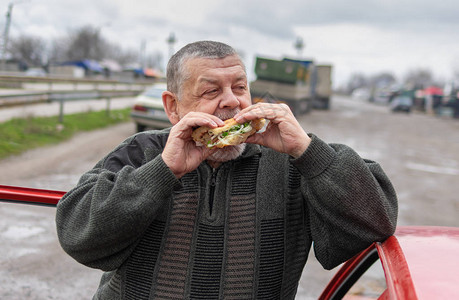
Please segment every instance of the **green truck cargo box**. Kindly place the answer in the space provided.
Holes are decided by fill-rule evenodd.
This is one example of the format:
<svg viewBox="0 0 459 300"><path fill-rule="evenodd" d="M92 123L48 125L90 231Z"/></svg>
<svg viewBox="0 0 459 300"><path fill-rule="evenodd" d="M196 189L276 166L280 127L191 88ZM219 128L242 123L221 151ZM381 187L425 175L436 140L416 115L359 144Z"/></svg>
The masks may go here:
<svg viewBox="0 0 459 300"><path fill-rule="evenodd" d="M266 58L256 57L255 72L258 79L278 82L282 83L295 84L299 82L307 82L309 79L310 73L309 75L308 67L299 63L294 61L282 60L283 61L268 59Z"/></svg>

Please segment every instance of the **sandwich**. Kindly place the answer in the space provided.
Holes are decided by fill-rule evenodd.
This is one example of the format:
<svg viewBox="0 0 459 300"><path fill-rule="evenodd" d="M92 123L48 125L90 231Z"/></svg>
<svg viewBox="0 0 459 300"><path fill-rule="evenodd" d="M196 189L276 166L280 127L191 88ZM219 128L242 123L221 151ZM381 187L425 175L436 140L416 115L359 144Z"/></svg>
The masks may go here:
<svg viewBox="0 0 459 300"><path fill-rule="evenodd" d="M220 127L214 128L203 126L196 129L192 132L192 137L197 145L204 145L209 148L224 148L222 147L237 145L245 142L247 138L263 128L265 124L265 119L261 118L246 122L242 124L238 123L232 118L225 121L225 125Z"/></svg>

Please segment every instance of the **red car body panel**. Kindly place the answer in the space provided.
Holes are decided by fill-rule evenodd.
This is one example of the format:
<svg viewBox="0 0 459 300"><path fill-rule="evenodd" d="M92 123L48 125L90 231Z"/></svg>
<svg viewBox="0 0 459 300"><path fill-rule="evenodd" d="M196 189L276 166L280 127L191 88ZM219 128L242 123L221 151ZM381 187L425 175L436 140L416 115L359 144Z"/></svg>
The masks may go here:
<svg viewBox="0 0 459 300"><path fill-rule="evenodd" d="M376 249L384 271L387 289L382 293L378 299L457 299L459 295L459 288L457 284L459 280L459 228L451 227L419 226L407 226L397 228L395 234L382 243L375 243L345 263L337 272L323 292L319 299L331 299L339 287L343 285L361 263Z"/></svg>
<svg viewBox="0 0 459 300"><path fill-rule="evenodd" d="M445 227L431 227L426 226L422 227L400 227L395 234L400 244L407 263L418 299L459 299L459 228Z"/></svg>
<svg viewBox="0 0 459 300"><path fill-rule="evenodd" d="M391 236L383 243L374 243L383 267L386 279L387 293L388 299L416 299L415 290L410 271L405 258L404 254L396 237Z"/></svg>

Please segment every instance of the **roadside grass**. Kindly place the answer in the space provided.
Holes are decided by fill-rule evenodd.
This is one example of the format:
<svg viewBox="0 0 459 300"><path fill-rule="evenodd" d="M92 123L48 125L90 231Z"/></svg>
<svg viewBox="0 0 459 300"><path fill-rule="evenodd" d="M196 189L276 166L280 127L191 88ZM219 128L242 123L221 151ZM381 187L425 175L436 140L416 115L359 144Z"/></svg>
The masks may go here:
<svg viewBox="0 0 459 300"><path fill-rule="evenodd" d="M16 118L0 124L0 160L12 155L16 155L31 149L47 145L55 144L66 140L70 138L75 134L81 131L88 131L105 127L130 120L130 108L118 110L111 110L109 115L106 111L91 111L80 113L65 115L62 125L58 121L58 116L46 117L38 117L30 116L26 118Z"/></svg>

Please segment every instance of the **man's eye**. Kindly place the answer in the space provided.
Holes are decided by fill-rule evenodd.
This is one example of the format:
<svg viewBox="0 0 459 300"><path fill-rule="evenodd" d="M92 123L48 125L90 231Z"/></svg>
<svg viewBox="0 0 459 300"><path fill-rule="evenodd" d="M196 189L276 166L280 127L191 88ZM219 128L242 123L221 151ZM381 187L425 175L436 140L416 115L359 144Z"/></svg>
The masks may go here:
<svg viewBox="0 0 459 300"><path fill-rule="evenodd" d="M243 85L241 86L237 86L236 89L237 91L241 91L241 92L246 90L247 88L247 87Z"/></svg>

